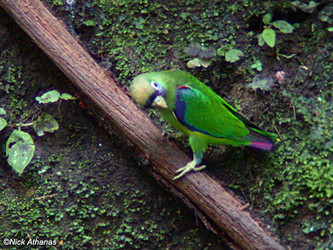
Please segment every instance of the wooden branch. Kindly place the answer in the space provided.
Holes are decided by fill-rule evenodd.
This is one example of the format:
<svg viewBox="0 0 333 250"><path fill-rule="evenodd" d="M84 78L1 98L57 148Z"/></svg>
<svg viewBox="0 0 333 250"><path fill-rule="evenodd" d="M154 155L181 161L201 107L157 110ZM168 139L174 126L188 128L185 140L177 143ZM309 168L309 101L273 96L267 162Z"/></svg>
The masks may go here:
<svg viewBox="0 0 333 250"><path fill-rule="evenodd" d="M112 122L115 127L150 159L153 165L153 170L161 181L170 188L180 194L182 198L194 208L204 222L212 221L217 225L242 249L284 249L268 231L263 229L249 214L241 209L242 204L236 199L223 187L204 172L189 174L180 180L172 181L176 170L190 160L187 155L180 150L172 143L161 136L161 132L130 99L116 83L92 58L80 45L78 41L70 34L63 23L56 19L39 0L0 0L0 4L34 41L65 74L69 79L93 101Z"/></svg>

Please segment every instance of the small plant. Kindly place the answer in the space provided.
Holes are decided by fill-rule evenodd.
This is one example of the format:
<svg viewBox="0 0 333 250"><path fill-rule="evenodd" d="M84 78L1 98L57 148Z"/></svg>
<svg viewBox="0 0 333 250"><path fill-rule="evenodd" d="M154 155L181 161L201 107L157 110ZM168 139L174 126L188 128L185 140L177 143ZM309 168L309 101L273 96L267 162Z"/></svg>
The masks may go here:
<svg viewBox="0 0 333 250"><path fill-rule="evenodd" d="M0 116L0 132L6 127L15 127L15 128L9 137L6 143L6 155L8 164L17 172L21 175L28 164L29 164L34 154L35 150L35 145L33 140L29 133L22 131L21 128L26 127L30 127L32 126L38 136L43 136L45 132L53 132L58 130L59 126L56 120L52 116L48 114L43 112L37 119L32 122L23 124L22 123L12 124L8 124L6 119ZM60 94L58 91L54 90L46 93L39 97L36 97L36 100L40 103L52 103L56 102L60 99L65 100L74 100L75 98L68 94ZM5 116L7 113L4 108L0 108L0 115Z"/></svg>
<svg viewBox="0 0 333 250"><path fill-rule="evenodd" d="M40 104L53 103L58 101L59 99L64 100L75 100L76 98L69 94L65 93L61 94L57 91L56 90L52 90L45 93L41 96L39 98L39 96L35 98Z"/></svg>
<svg viewBox="0 0 333 250"><path fill-rule="evenodd" d="M294 29L294 26L283 20L279 20L272 22L272 15L268 13L264 15L262 20L264 24L264 28L263 32L259 34L258 39L258 44L262 47L265 43L269 46L273 48L275 46L276 40L276 32L273 28L273 27L279 30L280 32L285 33L292 33Z"/></svg>
<svg viewBox="0 0 333 250"><path fill-rule="evenodd" d="M240 60L241 57L245 55L244 54L241 50L235 49L230 49L225 55L225 60L231 63L233 63L239 60Z"/></svg>
<svg viewBox="0 0 333 250"><path fill-rule="evenodd" d="M207 68L211 63L216 55L216 50L213 48L204 48L197 45L193 45L195 46L190 46L185 48L184 51L190 56L195 58L189 61L188 60L187 67L190 68L201 67Z"/></svg>
<svg viewBox="0 0 333 250"><path fill-rule="evenodd" d="M4 118L0 117L0 131L6 127L7 126L7 122L5 118L4 120ZM0 115L6 115L6 112L4 108L0 108Z"/></svg>
<svg viewBox="0 0 333 250"><path fill-rule="evenodd" d="M212 62L216 55L225 57L225 60L231 63L233 63L239 60L245 54L240 50L231 48L227 51L225 47L220 47L220 48L216 50L213 48L206 48L196 45L193 46L185 47L184 51L190 56L195 58L187 62L187 67L189 68L202 67L207 68Z"/></svg>
<svg viewBox="0 0 333 250"><path fill-rule="evenodd" d="M250 66L252 68L250 69L255 69L260 72L261 72L263 68L262 69L262 65L261 61L257 60Z"/></svg>
<svg viewBox="0 0 333 250"><path fill-rule="evenodd" d="M217 51L217 55L220 56L225 57L225 60L228 62L233 63L239 60L240 60L241 57L245 55L244 54L241 50L230 48L229 49L225 47L221 46Z"/></svg>

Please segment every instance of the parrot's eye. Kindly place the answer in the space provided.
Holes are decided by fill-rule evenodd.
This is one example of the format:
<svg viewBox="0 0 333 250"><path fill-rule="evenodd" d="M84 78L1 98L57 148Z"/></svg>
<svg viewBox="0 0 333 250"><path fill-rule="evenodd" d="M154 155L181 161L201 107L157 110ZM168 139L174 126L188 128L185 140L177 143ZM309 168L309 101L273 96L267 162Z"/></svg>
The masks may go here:
<svg viewBox="0 0 333 250"><path fill-rule="evenodd" d="M151 85L154 89L159 90L159 84L153 81L152 80Z"/></svg>

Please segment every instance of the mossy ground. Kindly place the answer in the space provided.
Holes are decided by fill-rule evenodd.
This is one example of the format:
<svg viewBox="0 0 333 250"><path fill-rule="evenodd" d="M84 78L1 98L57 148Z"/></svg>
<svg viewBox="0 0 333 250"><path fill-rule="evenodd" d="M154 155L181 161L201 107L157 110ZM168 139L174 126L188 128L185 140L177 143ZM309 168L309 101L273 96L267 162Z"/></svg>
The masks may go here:
<svg viewBox="0 0 333 250"><path fill-rule="evenodd" d="M63 19L101 65L111 70L126 86L132 77L142 72L174 68L186 69L186 62L192 58L183 52L185 48L196 43L202 47L226 50L236 48L245 52L242 60L232 64L217 56L207 69L200 68L189 71L207 84L254 122L266 129L278 133L282 142L278 150L269 154L241 148L210 148L206 154L204 161L212 175L220 179L250 204L254 215L269 224L280 240L295 249L326 248L332 244L333 230L332 206L333 194L332 150L333 146L332 120L333 54L332 34L327 31L327 24L319 21L317 17L324 4L311 14L301 12L285 1L216 1L196 1L174 2L137 0L133 1L78 1L71 7L61 0L46 1L57 16ZM192 217L184 207L166 194L126 152L133 149L120 143L116 135L108 135L76 104L65 102L59 105L36 106L34 99L40 93L53 88L75 93L63 75L49 62L45 65L45 57L26 39L20 43L21 31L7 17L2 21L1 32L5 38L1 40L1 87L1 104L9 112L9 122L30 120L42 109L58 118L61 129L55 133L40 138L34 137L37 149L36 156L22 176L18 178L6 164L2 156L0 207L2 223L0 230L0 237L35 237L58 239L65 247L104 246L112 248L129 247L157 247L222 248L223 244L201 227L197 228ZM276 49L258 46L257 36L263 29L261 18L265 12L273 13L275 19L283 19L299 27L291 34L277 34L277 46L281 54L294 56L290 58L277 56ZM286 74L286 81L274 84L271 91L251 90L245 87L258 72L250 66L258 60L263 64L263 73L273 76L276 71L283 70ZM2 148L10 131L6 129L0 141ZM157 123L166 126L153 112L148 112ZM187 143L180 139L180 143L188 150Z"/></svg>

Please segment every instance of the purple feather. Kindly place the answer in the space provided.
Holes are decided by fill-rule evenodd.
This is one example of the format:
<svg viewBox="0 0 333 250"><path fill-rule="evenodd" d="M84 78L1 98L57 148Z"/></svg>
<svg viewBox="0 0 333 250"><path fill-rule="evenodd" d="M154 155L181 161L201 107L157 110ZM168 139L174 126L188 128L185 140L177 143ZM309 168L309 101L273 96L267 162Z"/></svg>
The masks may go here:
<svg viewBox="0 0 333 250"><path fill-rule="evenodd" d="M269 150L269 151L273 149L274 144L270 142L259 141L255 141L253 142L248 146L261 149L265 150Z"/></svg>

